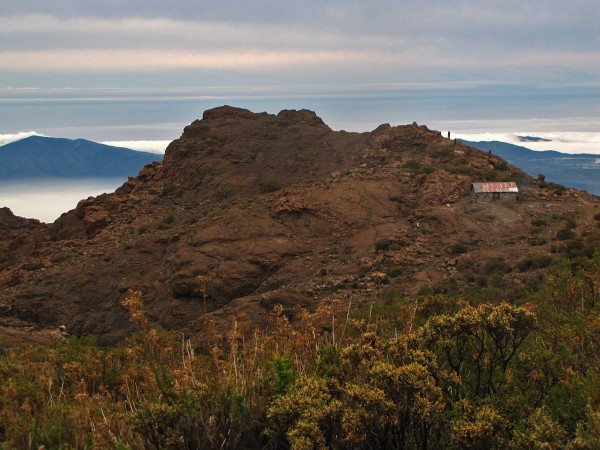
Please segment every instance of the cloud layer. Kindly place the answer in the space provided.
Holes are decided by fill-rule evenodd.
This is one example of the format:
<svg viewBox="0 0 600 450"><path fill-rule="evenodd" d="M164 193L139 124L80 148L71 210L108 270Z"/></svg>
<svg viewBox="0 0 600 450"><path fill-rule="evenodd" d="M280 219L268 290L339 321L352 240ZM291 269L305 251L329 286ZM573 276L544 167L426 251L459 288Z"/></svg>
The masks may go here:
<svg viewBox="0 0 600 450"><path fill-rule="evenodd" d="M147 152L160 154L164 154L167 146L169 145L171 141L163 140L157 141L153 141L146 140L142 141L105 141L101 143L103 144L118 147L128 148L128 149Z"/></svg>
<svg viewBox="0 0 600 450"><path fill-rule="evenodd" d="M10 143L15 142L28 137L37 135L38 137L43 135L34 131L27 131L25 132L20 132L9 134L0 134L0 147Z"/></svg>
<svg viewBox="0 0 600 450"><path fill-rule="evenodd" d="M8 1L0 24L0 82L18 87L21 73L46 74L45 80L73 80L76 75L94 72L113 73L191 71L185 80L200 86L207 73L222 73L229 82L241 83L247 73L254 74L253 83L261 79L263 84L301 78L314 82L375 81L501 80L505 81L530 80L576 83L598 81L600 66L599 8L594 0L554 1L493 1L482 3L468 1L396 2L380 1L368 2L348 1L262 2L258 5L240 0L226 3L181 1L169 2L146 1L140 9L138 2L102 2L102 7L66 0L52 2L52 9L42 2Z"/></svg>

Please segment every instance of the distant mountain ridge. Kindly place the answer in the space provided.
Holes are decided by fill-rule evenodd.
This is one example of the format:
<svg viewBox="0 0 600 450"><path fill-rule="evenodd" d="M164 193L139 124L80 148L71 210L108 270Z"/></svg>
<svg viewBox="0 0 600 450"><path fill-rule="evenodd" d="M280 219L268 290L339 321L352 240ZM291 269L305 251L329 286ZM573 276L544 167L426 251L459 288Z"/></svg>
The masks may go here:
<svg viewBox="0 0 600 450"><path fill-rule="evenodd" d="M143 166L151 162L162 160L162 155L146 152L135 151L127 148L109 146L83 139L70 140L72 139L32 136L0 147L0 180L10 180L30 178L102 178L135 176Z"/></svg>
<svg viewBox="0 0 600 450"><path fill-rule="evenodd" d="M545 175L546 181L556 182L566 186L584 190L596 195L600 195L600 155L588 154L567 154L551 150L543 151L534 151L522 146L496 141L482 141L478 142L462 141L466 144L484 151L489 151L503 158L512 165L520 168L535 178L540 173Z"/></svg>

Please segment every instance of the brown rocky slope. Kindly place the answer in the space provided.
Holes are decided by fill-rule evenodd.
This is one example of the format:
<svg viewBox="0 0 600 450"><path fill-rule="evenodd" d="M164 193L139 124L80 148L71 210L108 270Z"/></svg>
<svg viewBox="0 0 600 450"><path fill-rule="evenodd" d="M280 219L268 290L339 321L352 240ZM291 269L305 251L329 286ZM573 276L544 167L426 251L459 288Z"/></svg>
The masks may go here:
<svg viewBox="0 0 600 450"><path fill-rule="evenodd" d="M2 241L0 261L0 325L13 328L66 326L71 335L94 334L101 343L115 343L134 331L121 302L129 289L141 290L150 322L159 327L178 330L199 339L208 317L224 328L234 316L249 326L262 326L272 306L281 303L291 316L298 307L310 308L338 299L354 307L396 292L409 296L426 287L439 291L464 292L474 285L493 286L506 292L533 287L550 260L592 251L598 244L598 197L533 180L497 157L443 138L440 133L415 124L395 127L384 125L369 133L334 132L311 111L282 111L275 116L226 106L208 110L168 147L163 163L149 164L114 193L84 200L50 226L14 217L9 211L0 210ZM522 192L519 202L473 202L470 183L484 180L517 181ZM375 272L386 274L382 285Z"/></svg>

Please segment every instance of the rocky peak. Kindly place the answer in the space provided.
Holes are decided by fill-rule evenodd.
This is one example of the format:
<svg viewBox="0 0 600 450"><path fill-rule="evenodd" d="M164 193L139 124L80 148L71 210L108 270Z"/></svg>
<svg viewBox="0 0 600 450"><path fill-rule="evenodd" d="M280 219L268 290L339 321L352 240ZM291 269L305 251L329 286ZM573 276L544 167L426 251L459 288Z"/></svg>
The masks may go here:
<svg viewBox="0 0 600 450"><path fill-rule="evenodd" d="M170 144L163 163L149 164L114 193L83 200L48 228L13 216L10 211L0 210L0 223L21 231L7 233L0 268L0 320L4 316L41 326L66 325L71 334L95 334L103 344L117 342L132 331L125 309L119 304L129 289L141 290L149 320L154 326L178 330L200 340L207 317L225 328L233 315L251 327L264 324L271 308L279 302L291 314L299 307L313 308L337 298L356 306L385 294L371 276L372 272L386 273L386 290L410 295L425 285L458 291L484 275L481 270L487 260L502 260L507 267L514 267L527 254L548 254L551 246L563 245L554 238L566 219L576 217L581 246L590 245L598 236L596 198L571 190L555 195L500 158L447 139L438 132L416 123L398 126L382 125L365 134L330 130L314 112L286 110L274 115L225 106L209 110L185 129L181 137ZM485 180L517 181L531 191L527 203L475 203L469 191L471 182ZM507 290L527 285L529 275L515 270L493 273L493 280ZM555 218L541 229L531 221L537 216Z"/></svg>

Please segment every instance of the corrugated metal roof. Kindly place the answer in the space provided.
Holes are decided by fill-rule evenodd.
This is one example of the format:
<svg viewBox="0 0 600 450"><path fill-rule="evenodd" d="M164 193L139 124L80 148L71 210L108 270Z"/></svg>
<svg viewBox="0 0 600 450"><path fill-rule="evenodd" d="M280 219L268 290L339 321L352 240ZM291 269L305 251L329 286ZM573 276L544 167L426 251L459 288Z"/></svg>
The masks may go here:
<svg viewBox="0 0 600 450"><path fill-rule="evenodd" d="M516 182L475 182L477 183L472 183L473 189L475 193L518 193L518 188Z"/></svg>

